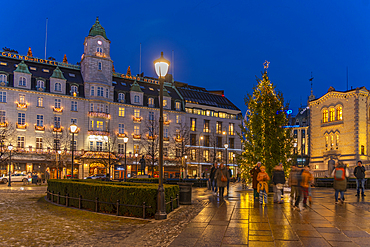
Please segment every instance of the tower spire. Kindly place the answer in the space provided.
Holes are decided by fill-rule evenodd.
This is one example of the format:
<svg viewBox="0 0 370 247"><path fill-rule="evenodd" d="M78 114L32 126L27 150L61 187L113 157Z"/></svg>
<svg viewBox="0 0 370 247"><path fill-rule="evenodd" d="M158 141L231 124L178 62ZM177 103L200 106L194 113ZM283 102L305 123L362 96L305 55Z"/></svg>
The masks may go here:
<svg viewBox="0 0 370 247"><path fill-rule="evenodd" d="M312 71L311 74L311 78L309 80L311 84L311 95L309 97L309 101L311 101L315 99L315 96L313 94L313 81L314 77L312 75Z"/></svg>

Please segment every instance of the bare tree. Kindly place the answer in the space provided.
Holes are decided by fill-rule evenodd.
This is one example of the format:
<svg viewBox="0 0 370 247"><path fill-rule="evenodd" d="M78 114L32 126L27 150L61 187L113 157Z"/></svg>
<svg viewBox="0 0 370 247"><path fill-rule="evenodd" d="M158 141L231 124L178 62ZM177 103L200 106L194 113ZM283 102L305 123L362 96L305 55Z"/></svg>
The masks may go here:
<svg viewBox="0 0 370 247"><path fill-rule="evenodd" d="M190 151L190 129L185 123L181 123L177 129L176 129L174 134L174 138L170 138L175 141L172 141L170 147L170 151L171 150L176 162L180 167L186 168L186 166L184 167L185 163L183 163L183 158L184 160L185 155L189 155Z"/></svg>
<svg viewBox="0 0 370 247"><path fill-rule="evenodd" d="M154 115L152 120L148 118L144 123L145 123L143 130L143 134L144 133L141 139L141 145L144 150L146 155L150 158L150 165L152 172L152 177L154 174L154 165L157 161L158 160L159 148L159 126L155 116Z"/></svg>

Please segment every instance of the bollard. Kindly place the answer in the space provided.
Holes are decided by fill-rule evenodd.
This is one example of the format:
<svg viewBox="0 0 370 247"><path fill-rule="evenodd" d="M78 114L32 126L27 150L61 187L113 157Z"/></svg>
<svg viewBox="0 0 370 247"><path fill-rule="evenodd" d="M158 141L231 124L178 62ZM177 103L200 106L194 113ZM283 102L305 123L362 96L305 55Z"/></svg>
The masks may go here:
<svg viewBox="0 0 370 247"><path fill-rule="evenodd" d="M119 216L119 208L120 200L117 200L116 204L117 210L116 215Z"/></svg>
<svg viewBox="0 0 370 247"><path fill-rule="evenodd" d="M170 203L171 211L173 211L173 199L171 195L170 199Z"/></svg>
<svg viewBox="0 0 370 247"><path fill-rule="evenodd" d="M147 218L146 217L146 205L145 204L147 203L143 202L143 219Z"/></svg>
<svg viewBox="0 0 370 247"><path fill-rule="evenodd" d="M82 207L82 195L79 195L79 209L83 208Z"/></svg>
<svg viewBox="0 0 370 247"><path fill-rule="evenodd" d="M58 204L60 204L60 192L58 192L57 203Z"/></svg>
<svg viewBox="0 0 370 247"><path fill-rule="evenodd" d="M51 201L54 202L54 191L52 191L51 197Z"/></svg>
<svg viewBox="0 0 370 247"><path fill-rule="evenodd" d="M70 206L69 205L69 195L67 192L66 197L66 207Z"/></svg>
<svg viewBox="0 0 370 247"><path fill-rule="evenodd" d="M96 197L95 202L95 212L98 212L98 197Z"/></svg>

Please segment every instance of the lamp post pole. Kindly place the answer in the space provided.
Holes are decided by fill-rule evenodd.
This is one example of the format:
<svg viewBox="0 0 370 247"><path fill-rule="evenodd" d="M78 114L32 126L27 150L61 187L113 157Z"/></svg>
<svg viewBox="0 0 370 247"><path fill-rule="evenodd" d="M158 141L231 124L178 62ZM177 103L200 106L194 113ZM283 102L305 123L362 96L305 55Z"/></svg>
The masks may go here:
<svg viewBox="0 0 370 247"><path fill-rule="evenodd" d="M71 144L72 148L71 153L72 154L71 161L72 162L71 167L71 179L75 178L74 177L74 151L75 147L74 140L74 135L77 131L78 128L76 124L74 124L74 123L70 125L70 130L72 134L72 146Z"/></svg>
<svg viewBox="0 0 370 247"><path fill-rule="evenodd" d="M135 153L136 163L136 179L138 175L138 160L137 162L138 153Z"/></svg>
<svg viewBox="0 0 370 247"><path fill-rule="evenodd" d="M199 173L199 178L201 178L201 174L202 168L200 163L201 155L201 140L203 140L203 136L200 136L199 141L199 155L198 159Z"/></svg>
<svg viewBox="0 0 370 247"><path fill-rule="evenodd" d="M157 200L157 211L155 215L155 219L158 220L166 219L167 217L166 211L165 196L163 184L163 95L164 79L167 73L170 62L163 57L163 52L161 52L161 57L154 61L155 70L159 78L160 88L160 96L159 98L160 104L159 133L159 177L158 193Z"/></svg>
<svg viewBox="0 0 370 247"><path fill-rule="evenodd" d="M228 149L227 151L228 147L228 144L224 144L225 149L226 153L226 160L225 158L226 162L225 164L227 167L228 161Z"/></svg>
<svg viewBox="0 0 370 247"><path fill-rule="evenodd" d="M125 163L124 174L124 182L126 182L127 172L127 161L126 157L127 149L126 150L127 146L128 138L126 135L123 139L124 141L124 147L125 157L124 155L125 159Z"/></svg>
<svg viewBox="0 0 370 247"><path fill-rule="evenodd" d="M9 161L9 178L8 187L11 187L11 156L12 152L11 154L13 148L12 144L9 144L8 147L9 152L10 150Z"/></svg>
<svg viewBox="0 0 370 247"><path fill-rule="evenodd" d="M60 158L61 150L58 150L57 153L58 153L57 158L58 156L57 170L57 179L59 179L59 170Z"/></svg>

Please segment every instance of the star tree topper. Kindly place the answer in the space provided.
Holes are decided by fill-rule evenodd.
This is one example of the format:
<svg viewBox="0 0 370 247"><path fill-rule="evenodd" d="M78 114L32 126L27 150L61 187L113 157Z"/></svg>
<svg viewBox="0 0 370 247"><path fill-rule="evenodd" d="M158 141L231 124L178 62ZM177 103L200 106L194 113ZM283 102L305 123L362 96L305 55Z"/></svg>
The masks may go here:
<svg viewBox="0 0 370 247"><path fill-rule="evenodd" d="M265 71L266 70L267 70L269 66L270 62L269 63L266 59L264 63L263 63Z"/></svg>

